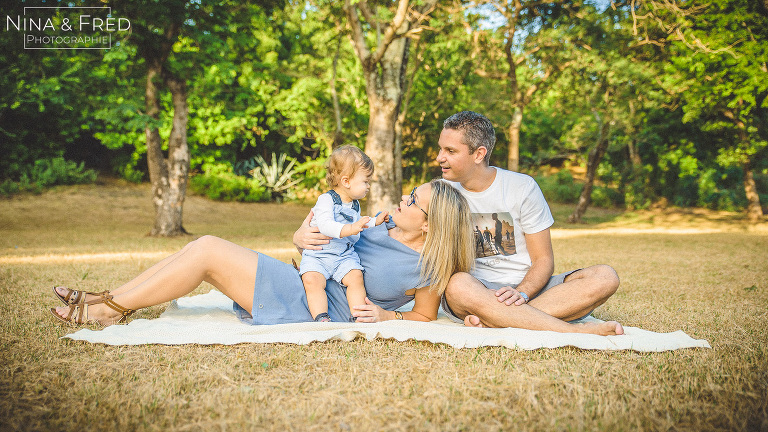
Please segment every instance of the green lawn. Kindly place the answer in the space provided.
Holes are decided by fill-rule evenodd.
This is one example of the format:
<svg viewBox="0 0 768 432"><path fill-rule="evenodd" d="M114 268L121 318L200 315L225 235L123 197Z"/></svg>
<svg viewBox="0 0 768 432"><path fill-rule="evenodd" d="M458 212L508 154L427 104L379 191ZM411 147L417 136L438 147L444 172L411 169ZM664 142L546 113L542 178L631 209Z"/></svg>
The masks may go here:
<svg viewBox="0 0 768 432"><path fill-rule="evenodd" d="M58 339L71 331L49 316L48 308L58 305L50 290L56 284L96 291L115 287L193 238L160 239L145 236L153 224L149 188L112 182L106 185L69 187L0 201L0 430L220 430L437 430L768 430L768 228L746 226L736 214L675 210L623 214L615 210L590 210L584 225L562 223L572 207L552 205L557 222L552 232L558 271L599 263L614 265L623 281L619 290L595 315L658 332L681 330L710 342L713 348L651 353L586 351L570 348L531 351L491 348L458 350L444 345L386 340L318 343L309 345L167 346L112 347ZM286 261L298 257L289 238L309 210L309 205L217 203L191 196L184 207L185 228L196 235L214 234ZM142 310L134 317L155 318L165 306Z"/></svg>

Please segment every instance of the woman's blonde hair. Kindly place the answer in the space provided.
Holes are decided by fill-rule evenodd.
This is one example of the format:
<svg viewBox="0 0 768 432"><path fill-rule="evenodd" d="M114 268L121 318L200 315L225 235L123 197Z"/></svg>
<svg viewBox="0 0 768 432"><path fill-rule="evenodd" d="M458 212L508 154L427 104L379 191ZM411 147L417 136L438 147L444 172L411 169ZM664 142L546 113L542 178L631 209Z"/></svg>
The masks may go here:
<svg viewBox="0 0 768 432"><path fill-rule="evenodd" d="M327 171L326 178L329 188L334 188L338 186L342 176L353 177L358 169L363 169L373 175L374 166L372 160L363 151L356 147L351 145L345 145L339 147L332 152L328 159L326 166Z"/></svg>
<svg viewBox="0 0 768 432"><path fill-rule="evenodd" d="M458 272L468 272L473 268L475 258L474 237L470 208L468 203L458 190L441 180L433 180L430 184L432 188L427 217L429 228L420 258L422 284L431 284L431 290L436 290L439 296L443 294L452 275Z"/></svg>

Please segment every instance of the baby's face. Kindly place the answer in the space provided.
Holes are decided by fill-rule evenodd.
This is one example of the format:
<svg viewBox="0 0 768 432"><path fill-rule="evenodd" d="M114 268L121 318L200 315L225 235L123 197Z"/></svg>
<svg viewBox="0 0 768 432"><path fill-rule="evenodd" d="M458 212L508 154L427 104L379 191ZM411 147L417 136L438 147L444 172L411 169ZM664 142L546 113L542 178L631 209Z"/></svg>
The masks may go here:
<svg viewBox="0 0 768 432"><path fill-rule="evenodd" d="M370 180L373 174L365 170L358 170L350 180L349 187L349 195L351 199L358 200L364 198L367 194L370 188Z"/></svg>

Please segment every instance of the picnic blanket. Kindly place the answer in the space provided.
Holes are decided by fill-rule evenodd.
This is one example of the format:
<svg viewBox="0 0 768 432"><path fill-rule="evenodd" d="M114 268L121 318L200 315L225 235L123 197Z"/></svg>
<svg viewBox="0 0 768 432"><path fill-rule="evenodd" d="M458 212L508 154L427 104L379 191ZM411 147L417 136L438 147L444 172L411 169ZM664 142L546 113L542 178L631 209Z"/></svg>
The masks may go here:
<svg viewBox="0 0 768 432"><path fill-rule="evenodd" d="M215 290L206 294L181 298L171 303L158 319L136 319L125 325L113 325L100 330L83 329L63 337L72 339L111 345L131 345L154 344L172 345L191 344L211 345L215 344L228 345L243 343L283 343L304 344L333 340L350 341L361 335L370 341L376 338L393 339L400 341L413 340L447 344L456 348L475 348L483 346L498 346L527 350L571 346L584 349L605 350L632 350L644 352L654 352L687 348L712 348L706 340L695 340L682 331L658 333L632 327L624 327L626 335L617 336L603 336L510 328L496 329L467 327L450 321L442 312L435 322L422 322L394 320L377 323L303 323L254 326L242 323L232 311L232 301L220 292Z"/></svg>

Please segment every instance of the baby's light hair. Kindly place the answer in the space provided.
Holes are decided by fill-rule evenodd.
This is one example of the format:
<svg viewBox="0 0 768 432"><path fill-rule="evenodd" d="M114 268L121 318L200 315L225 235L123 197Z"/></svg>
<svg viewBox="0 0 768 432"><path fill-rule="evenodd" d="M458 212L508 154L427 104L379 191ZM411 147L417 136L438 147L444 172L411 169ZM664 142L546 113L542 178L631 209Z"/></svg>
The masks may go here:
<svg viewBox="0 0 768 432"><path fill-rule="evenodd" d="M328 159L326 166L327 171L326 178L329 188L334 188L338 186L342 176L353 177L358 169L363 169L373 175L374 167L372 160L363 151L356 147L351 145L345 145L339 147L332 152Z"/></svg>

